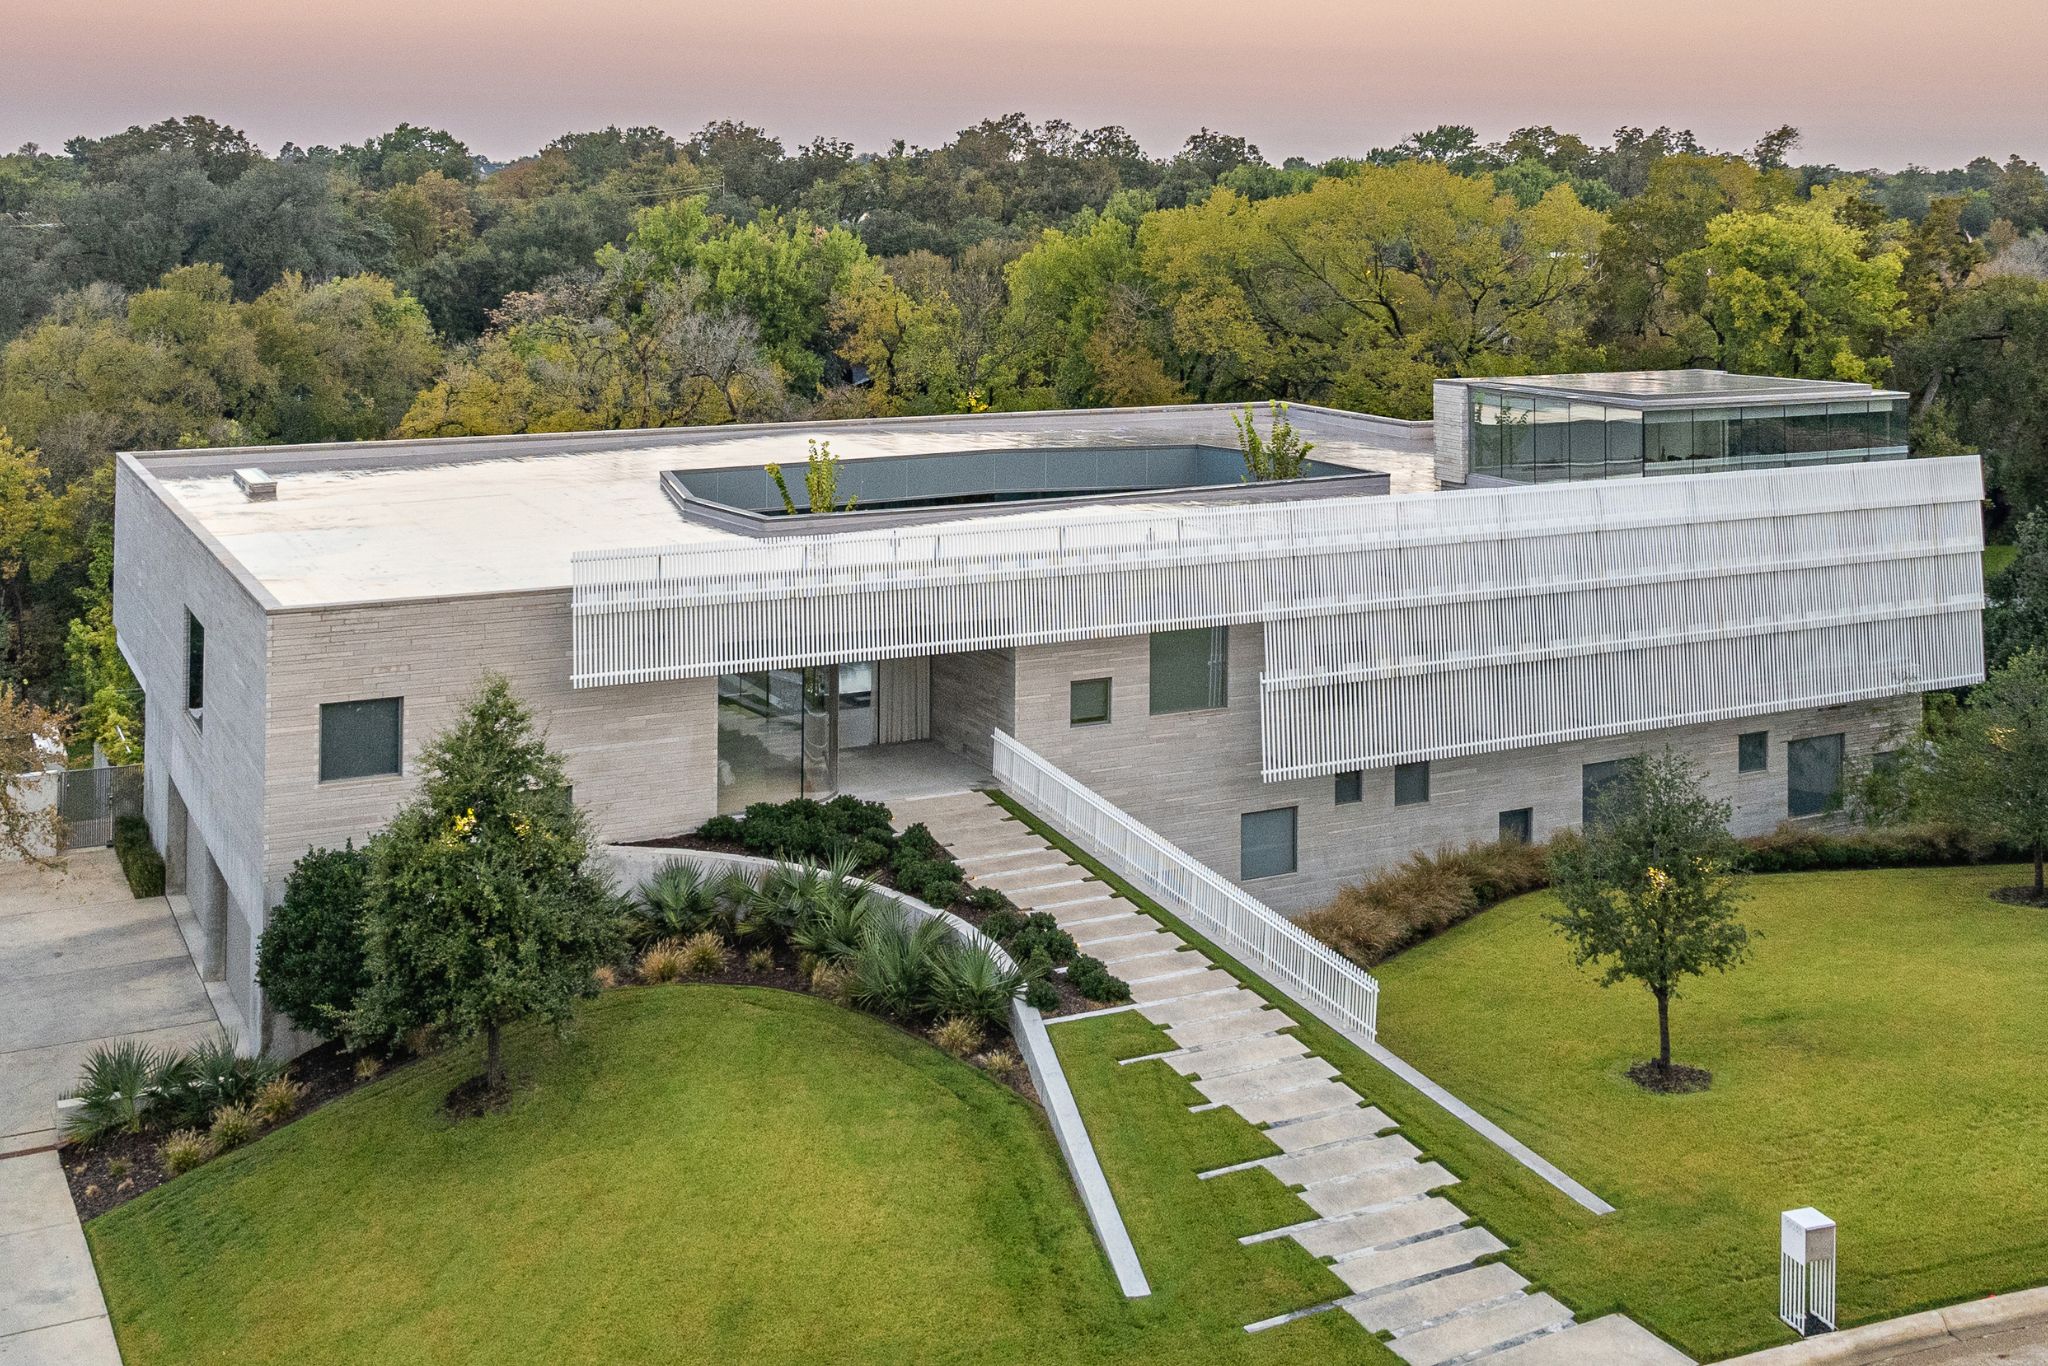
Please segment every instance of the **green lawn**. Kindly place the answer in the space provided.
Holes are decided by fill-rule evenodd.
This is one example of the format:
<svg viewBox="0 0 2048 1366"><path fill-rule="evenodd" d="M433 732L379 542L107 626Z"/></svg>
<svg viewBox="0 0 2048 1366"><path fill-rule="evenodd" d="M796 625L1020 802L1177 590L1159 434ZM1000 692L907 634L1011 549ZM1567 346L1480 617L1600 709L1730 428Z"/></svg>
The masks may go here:
<svg viewBox="0 0 2048 1366"><path fill-rule="evenodd" d="M507 1045L520 1096L506 1112L452 1126L439 1115L439 1098L477 1063L473 1050L427 1060L92 1222L87 1229L128 1366L166 1363L712 1361L749 1362L1312 1362L1389 1359L1357 1326L1330 1318L1251 1338L1242 1323L1310 1302L1331 1277L1298 1250L1239 1248L1233 1234L1271 1225L1293 1202L1269 1176L1197 1184L1193 1170L1262 1150L1246 1128L1186 1114L1180 1079L1115 1068L1101 1048L1076 1059L1077 1087L1132 1081L1108 1146L1156 1295L1124 1301L1090 1232L1041 1116L1007 1089L877 1020L805 997L752 988L666 987L610 992L586 1009L570 1040L522 1030ZM1150 1161L1140 1136L1172 1145Z"/></svg>
<svg viewBox="0 0 2048 1366"><path fill-rule="evenodd" d="M1775 1319L1777 1214L1812 1203L1841 1223L1840 1308L1847 1323L2048 1281L2048 1041L2048 917L1989 900L1987 890L2023 881L2023 869L1996 868L1782 875L1755 879L1746 921L1763 936L1749 965L1693 984L1674 1008L1675 1053L1716 1074L1711 1092L1678 1098L1646 1095L1621 1076L1627 1064L1655 1050L1654 1004L1640 988L1599 989L1541 917L1553 902L1541 894L1505 904L1382 965L1381 1040L1620 1207L1612 1217L1517 1226L1513 1264L1580 1308L1622 1307L1704 1360L1785 1338ZM1474 1214L1489 1215L1490 1195L1475 1183L1459 1193Z"/></svg>
<svg viewBox="0 0 2048 1366"><path fill-rule="evenodd" d="M2013 544L1994 544L1985 546L1983 553L1983 571L1987 579L2007 566L2016 557L2018 547Z"/></svg>

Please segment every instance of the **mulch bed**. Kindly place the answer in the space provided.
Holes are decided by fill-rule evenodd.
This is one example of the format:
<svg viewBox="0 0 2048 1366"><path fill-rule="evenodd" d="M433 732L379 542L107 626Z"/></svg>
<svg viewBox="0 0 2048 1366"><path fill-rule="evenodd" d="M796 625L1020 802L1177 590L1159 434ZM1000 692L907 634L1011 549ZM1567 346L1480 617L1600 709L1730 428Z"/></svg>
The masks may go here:
<svg viewBox="0 0 2048 1366"><path fill-rule="evenodd" d="M1667 1071L1656 1060L1644 1060L1626 1069L1628 1078L1646 1090L1661 1094L1682 1094L1706 1091L1712 1084L1712 1073L1708 1070L1674 1062Z"/></svg>
<svg viewBox="0 0 2048 1366"><path fill-rule="evenodd" d="M2031 885L1995 889L1989 895L1995 900L2007 904L2030 908L2048 908L2048 898L2036 893Z"/></svg>
<svg viewBox="0 0 2048 1366"><path fill-rule="evenodd" d="M140 1134L115 1134L88 1147L68 1142L59 1149L59 1158L81 1222L111 1210L173 1178L163 1164L160 1150L165 1135L147 1132ZM371 1077L357 1078L355 1071L359 1056L330 1041L291 1061L289 1075L309 1089L299 1109L283 1124L288 1124L385 1074L390 1068L382 1068Z"/></svg>

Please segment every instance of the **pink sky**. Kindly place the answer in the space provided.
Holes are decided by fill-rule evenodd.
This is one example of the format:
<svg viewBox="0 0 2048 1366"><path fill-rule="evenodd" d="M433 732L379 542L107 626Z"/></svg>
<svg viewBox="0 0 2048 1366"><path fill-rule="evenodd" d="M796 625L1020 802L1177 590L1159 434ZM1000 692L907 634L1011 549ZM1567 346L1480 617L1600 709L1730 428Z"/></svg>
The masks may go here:
<svg viewBox="0 0 2048 1366"><path fill-rule="evenodd" d="M634 0L333 0L323 5L261 0L0 0L0 145L41 142L199 111L240 126L263 145L355 141L405 120L449 128L482 153L509 159L566 130L649 122L683 134L716 116L748 119L793 143L826 132L870 150L898 137L930 146L980 117L1014 110L1086 124L1122 123L1153 152L1167 152L1201 124L1250 136L1273 158L1358 153L1437 122L1472 122L1485 137L1545 121L1602 140L1619 124L1690 126L1709 145L1740 149L1782 121L1806 130L1800 157L1844 165L1957 164L1973 155L2048 157L2048 0L1720 0L1717 4L1664 0L1148 0L860 0L832 5Z"/></svg>

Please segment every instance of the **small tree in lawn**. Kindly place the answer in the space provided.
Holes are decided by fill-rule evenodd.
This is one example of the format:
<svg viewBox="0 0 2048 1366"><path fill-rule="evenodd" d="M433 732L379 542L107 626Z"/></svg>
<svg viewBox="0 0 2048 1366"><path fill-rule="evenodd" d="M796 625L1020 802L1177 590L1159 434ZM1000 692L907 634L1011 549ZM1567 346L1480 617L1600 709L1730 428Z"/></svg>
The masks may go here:
<svg viewBox="0 0 2048 1366"><path fill-rule="evenodd" d="M2048 903L2048 885L2044 885L2044 852L2048 852L2048 649L2034 648L2015 655L1971 693L1959 711L1930 719L1926 744L1907 755L1907 782L1917 810L1937 819L2029 849L2033 864L2031 900Z"/></svg>
<svg viewBox="0 0 2048 1366"><path fill-rule="evenodd" d="M502 1029L530 1016L560 1023L592 985L593 970L618 949L618 899L608 879L588 866L588 820L571 802L562 766L503 677L491 675L454 725L430 742L420 756L421 790L368 845L369 871L361 926L368 985L346 1021L351 1043L392 1042L422 1026L455 1040L482 1034L486 1041L486 1086L494 1093L503 1088Z"/></svg>
<svg viewBox="0 0 2048 1366"><path fill-rule="evenodd" d="M1684 977L1729 969L1747 957L1751 935L1734 916L1744 893L1735 869L1739 847L1727 831L1731 808L1704 795L1697 770L1684 757L1669 752L1630 761L1597 801L1592 822L1583 834L1564 833L1554 839L1550 856L1553 890L1564 909L1550 917L1570 942L1576 963L1600 965L1602 986L1634 980L1648 989L1658 1005L1659 1054L1647 1083L1665 1089L1675 1084L1670 1039L1670 1003Z"/></svg>

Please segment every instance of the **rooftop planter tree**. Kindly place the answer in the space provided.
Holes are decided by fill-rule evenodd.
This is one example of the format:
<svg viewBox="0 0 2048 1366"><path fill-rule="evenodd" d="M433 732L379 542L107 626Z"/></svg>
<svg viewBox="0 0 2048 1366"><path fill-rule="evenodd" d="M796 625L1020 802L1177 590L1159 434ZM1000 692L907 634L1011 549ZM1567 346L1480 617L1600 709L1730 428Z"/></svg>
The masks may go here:
<svg viewBox="0 0 2048 1366"><path fill-rule="evenodd" d="M856 499L849 497L843 505L838 503L839 458L830 452L829 441L821 442L813 438L809 443L804 480L807 502L806 511L813 513L854 510ZM789 489L782 466L778 463L771 463L763 467L781 495L786 515L797 515L799 510Z"/></svg>
<svg viewBox="0 0 2048 1366"><path fill-rule="evenodd" d="M1751 935L1735 917L1744 894L1736 868L1741 848L1728 832L1730 805L1706 797L1697 768L1670 750L1630 761L1596 803L1592 821L1584 834L1561 833L1552 841L1550 862L1553 890L1563 909L1550 917L1568 939L1577 964L1599 966L1602 987L1633 980L1648 989L1658 1005L1659 1051L1655 1061L1630 1069L1638 1083L1656 1090L1701 1090L1711 1079L1703 1070L1673 1066L1669 1006L1684 978L1729 969L1747 957Z"/></svg>
<svg viewBox="0 0 2048 1366"><path fill-rule="evenodd" d="M485 1037L487 1094L503 1089L502 1030L523 1017L564 1021L577 998L592 992L593 971L617 950L619 900L608 880L590 867L587 818L572 803L561 760L552 752L504 678L489 675L456 723L429 743L419 758L421 792L367 846L369 866L361 928L367 986L345 1020L352 1045L396 1042L413 1029L427 1028L450 1040Z"/></svg>
<svg viewBox="0 0 2048 1366"><path fill-rule="evenodd" d="M1268 434L1261 436L1256 427L1254 409L1247 403L1241 416L1233 415L1232 420L1238 432L1239 445L1246 467L1246 478L1250 483L1293 479L1301 476L1308 453L1314 449L1314 444L1302 440L1287 418L1288 404L1273 400L1269 405L1271 417Z"/></svg>

